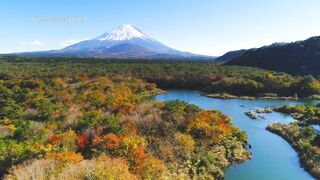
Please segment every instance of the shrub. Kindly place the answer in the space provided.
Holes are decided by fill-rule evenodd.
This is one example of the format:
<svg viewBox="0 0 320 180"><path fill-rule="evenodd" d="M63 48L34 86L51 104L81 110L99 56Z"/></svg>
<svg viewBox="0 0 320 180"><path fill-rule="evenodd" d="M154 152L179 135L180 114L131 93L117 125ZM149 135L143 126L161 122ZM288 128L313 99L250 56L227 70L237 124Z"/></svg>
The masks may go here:
<svg viewBox="0 0 320 180"><path fill-rule="evenodd" d="M39 120L43 121L48 120L49 117L54 113L56 108L55 104L51 103L52 102L48 99L41 99L36 103L36 107L38 111L38 116Z"/></svg>
<svg viewBox="0 0 320 180"><path fill-rule="evenodd" d="M21 80L20 87L22 88L26 88L33 89L41 87L42 83L41 81L37 80L23 80L22 82Z"/></svg>
<svg viewBox="0 0 320 180"><path fill-rule="evenodd" d="M14 133L14 138L18 140L25 140L32 137L34 133L30 127L30 122L28 121L20 120L15 123L16 129Z"/></svg>
<svg viewBox="0 0 320 180"><path fill-rule="evenodd" d="M21 162L27 159L28 158L32 157L35 155L32 151L32 149L29 144L21 142L17 142L16 140L10 140L0 139L0 174L4 172L9 167L13 165Z"/></svg>
<svg viewBox="0 0 320 180"><path fill-rule="evenodd" d="M76 163L81 161L82 159L83 161L83 157L80 153L76 153L71 151L72 152L68 151L70 152L63 152L53 153L49 153L46 157L50 159L61 160L59 161L64 161L72 163Z"/></svg>
<svg viewBox="0 0 320 180"><path fill-rule="evenodd" d="M103 127L106 134L107 133L111 133L120 134L123 130L123 128L117 120L112 116L100 116L102 115L98 112L96 111L89 111L91 112L86 112L84 115L79 118L79 129L83 130L89 127L93 127L95 128L99 127Z"/></svg>
<svg viewBox="0 0 320 180"><path fill-rule="evenodd" d="M94 138L93 143L93 145L99 148L99 150L108 152L110 154L119 154L120 141L121 139L117 135L113 134L107 134L102 137L98 137Z"/></svg>
<svg viewBox="0 0 320 180"><path fill-rule="evenodd" d="M135 180L138 178L137 177L129 172L127 163L123 160L121 159L117 159L106 156L102 156L96 159L88 160L86 160L81 162L77 164L72 165L61 173L58 177L61 179L75 180L82 179L92 179L103 180L107 179L128 180Z"/></svg>
<svg viewBox="0 0 320 180"><path fill-rule="evenodd" d="M179 115L183 114L184 111L186 106L187 106L187 102L178 100L171 100L173 101L169 101L165 102L165 107L164 105L163 110L167 112L172 114Z"/></svg>
<svg viewBox="0 0 320 180"><path fill-rule="evenodd" d="M78 146L79 148L83 148L87 145L88 141L88 136L84 134L81 134L77 136L77 140Z"/></svg>
<svg viewBox="0 0 320 180"><path fill-rule="evenodd" d="M153 90L157 88L157 85L154 83L149 83L146 85L146 89L149 90Z"/></svg>
<svg viewBox="0 0 320 180"><path fill-rule="evenodd" d="M115 110L116 113L118 114L127 115L133 111L134 107L131 103L126 103L124 104L118 105Z"/></svg>
<svg viewBox="0 0 320 180"><path fill-rule="evenodd" d="M96 90L97 91L92 91L88 92L87 97L86 97L88 102L92 105L96 107L101 107L105 105L107 101L107 95L103 92Z"/></svg>
<svg viewBox="0 0 320 180"><path fill-rule="evenodd" d="M13 120L18 120L22 118L23 114L23 109L21 105L17 104L15 100L13 99L6 99L2 104L0 101L0 117L6 117Z"/></svg>
<svg viewBox="0 0 320 180"><path fill-rule="evenodd" d="M101 122L103 122L102 124L106 126L105 130L103 130L107 133L112 133L119 134L123 131L123 127L120 124L115 118L111 116L106 116L108 117L102 117Z"/></svg>
<svg viewBox="0 0 320 180"><path fill-rule="evenodd" d="M194 137L198 139L202 139L205 138L209 139L210 138L212 142L217 143L221 141L224 137L225 135L229 135L232 129L232 127L227 123L229 123L229 119L228 118L224 119L221 118L221 114L219 113L220 112L203 110L204 111L200 111L194 119L190 119L188 123L188 130L192 135Z"/></svg>
<svg viewBox="0 0 320 180"><path fill-rule="evenodd" d="M305 77L299 82L298 86L297 86L299 90L299 94L303 97L304 97L316 94L320 94L320 82L313 77L313 76L310 75Z"/></svg>
<svg viewBox="0 0 320 180"><path fill-rule="evenodd" d="M43 180L53 178L54 176L53 174L61 168L62 168L66 166L63 162L60 162L56 160L51 159L47 160L45 159L41 159L39 160L31 160L23 163L23 164L12 167L9 173L10 174L5 175L4 179L8 180L21 179L36 179Z"/></svg>
<svg viewBox="0 0 320 180"><path fill-rule="evenodd" d="M128 136L124 136L121 141L120 146L121 150L123 155L128 157L129 156L133 153L136 148L140 148L144 149L147 145L147 141L144 138L137 135L132 135Z"/></svg>
<svg viewBox="0 0 320 180"><path fill-rule="evenodd" d="M141 179L151 180L156 179L165 179L167 174L167 169L164 163L158 159L152 156L148 156L148 157L144 159L142 164L139 166L137 168L134 172L136 172L136 174L138 174Z"/></svg>
<svg viewBox="0 0 320 180"><path fill-rule="evenodd" d="M189 152L194 150L195 142L193 138L192 137L192 136L185 134L178 133L175 135L175 139L178 145L182 147L185 151Z"/></svg>
<svg viewBox="0 0 320 180"><path fill-rule="evenodd" d="M99 120L101 116L100 112L96 111L88 111L90 112L86 112L80 117L79 118L79 125L78 125L80 129L84 129L90 127L94 127L98 126L100 122L99 121Z"/></svg>
<svg viewBox="0 0 320 180"><path fill-rule="evenodd" d="M50 140L49 141L54 147L54 151L61 152L66 152L73 151L77 150L77 137L76 133L72 130L69 130L61 134L52 136Z"/></svg>
<svg viewBox="0 0 320 180"><path fill-rule="evenodd" d="M105 156L98 157L100 158L89 160L83 160L79 162L70 162L62 160L50 159L43 159L28 161L21 165L15 166L10 170L9 174L5 175L5 179L37 179L41 180L50 179L66 179L70 180L89 179L93 179L102 180L106 179L129 180L127 179L134 180L138 178L128 171L128 166L124 160L112 158Z"/></svg>

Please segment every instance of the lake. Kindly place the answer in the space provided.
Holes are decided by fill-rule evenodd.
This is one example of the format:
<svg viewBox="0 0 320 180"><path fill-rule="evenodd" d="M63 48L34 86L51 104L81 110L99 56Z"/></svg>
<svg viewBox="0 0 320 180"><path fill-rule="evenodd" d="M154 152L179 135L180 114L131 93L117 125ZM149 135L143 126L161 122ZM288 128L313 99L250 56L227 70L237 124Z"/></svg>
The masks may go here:
<svg viewBox="0 0 320 180"><path fill-rule="evenodd" d="M314 104L318 101L305 100L301 101L285 100L265 100L261 99L255 100L231 99L217 99L200 96L199 91L179 90L169 90L167 93L161 94L154 97L158 101L166 101L176 99L183 100L189 103L194 104L203 109L217 109L231 117L235 125L244 131L248 134L249 144L253 145L250 150L253 154L253 158L243 163L230 166L225 173L225 178L228 180L306 180L314 179L299 165L299 160L297 154L289 144L280 137L269 132L265 129L268 124L275 122L288 123L295 120L290 116L274 112L270 114L263 114L266 119L256 120L252 120L243 113L253 109L273 106L306 104Z"/></svg>

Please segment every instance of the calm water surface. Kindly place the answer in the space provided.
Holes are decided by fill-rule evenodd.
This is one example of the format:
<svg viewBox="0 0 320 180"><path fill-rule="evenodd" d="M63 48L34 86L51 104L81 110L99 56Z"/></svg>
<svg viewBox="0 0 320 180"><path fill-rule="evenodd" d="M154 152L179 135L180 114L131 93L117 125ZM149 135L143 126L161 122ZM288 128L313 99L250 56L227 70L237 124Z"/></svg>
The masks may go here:
<svg viewBox="0 0 320 180"><path fill-rule="evenodd" d="M243 113L250 110L250 109L274 106L304 104L315 104L316 101L267 100L247 100L235 99L229 100L217 99L200 96L198 91L178 90L171 90L166 93L154 97L159 101L166 101L176 99L183 100L196 105L204 109L218 109L232 118L236 126L240 128L248 134L249 142L252 146L251 152L253 153L253 158L250 160L240 164L232 166L226 170L226 179L229 180L306 180L313 179L309 174L300 167L297 154L287 142L278 136L269 132L265 129L267 125L273 122L289 123L295 120L289 116L278 113L265 114L265 120L252 120Z"/></svg>

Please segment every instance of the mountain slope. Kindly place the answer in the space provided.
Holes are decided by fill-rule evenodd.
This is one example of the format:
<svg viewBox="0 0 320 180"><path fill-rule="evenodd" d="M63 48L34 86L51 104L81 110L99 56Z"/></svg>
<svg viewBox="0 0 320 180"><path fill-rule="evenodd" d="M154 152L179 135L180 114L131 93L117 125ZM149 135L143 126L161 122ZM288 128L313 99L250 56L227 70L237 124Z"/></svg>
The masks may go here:
<svg viewBox="0 0 320 180"><path fill-rule="evenodd" d="M297 75L304 75L309 74L316 75L320 75L320 36L316 37L313 37L303 41L299 41L275 46L267 46L256 49L253 49L248 51L242 55L226 63L228 65L252 66L271 70L287 72L288 73Z"/></svg>
<svg viewBox="0 0 320 180"><path fill-rule="evenodd" d="M249 50L243 49L241 50L237 50L228 52L221 56L215 59L216 62L226 62L240 56Z"/></svg>
<svg viewBox="0 0 320 180"><path fill-rule="evenodd" d="M190 53L186 52L182 52L169 47L153 39L134 26L132 25L126 24L118 27L107 33L101 35L95 38L77 43L59 50L32 52L15 54L15 55L34 56L66 57L83 57L106 58L178 58L213 59L212 57L197 55Z"/></svg>
<svg viewBox="0 0 320 180"><path fill-rule="evenodd" d="M126 57L132 58L139 57L149 57L154 55L156 54L152 51L148 49L138 45L130 44L120 44L111 47L107 49L102 49L101 55L102 54L108 54L110 58L111 57L117 58Z"/></svg>
<svg viewBox="0 0 320 180"><path fill-rule="evenodd" d="M125 44L138 45L142 47L146 48L155 53L167 54L174 53L179 54L179 53L183 54L183 53L166 46L154 40L148 36L132 25L125 24L118 27L119 28L113 29L110 33L106 33L95 38L94 39L80 42L62 49L62 51L72 51L74 52L93 51L97 49L107 49L121 44Z"/></svg>

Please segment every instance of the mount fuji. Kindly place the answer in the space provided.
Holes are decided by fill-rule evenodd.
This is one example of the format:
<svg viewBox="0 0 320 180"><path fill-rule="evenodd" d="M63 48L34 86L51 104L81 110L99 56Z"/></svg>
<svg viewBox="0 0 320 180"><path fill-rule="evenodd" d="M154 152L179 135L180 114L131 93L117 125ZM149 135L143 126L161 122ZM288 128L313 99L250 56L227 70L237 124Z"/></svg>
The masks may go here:
<svg viewBox="0 0 320 180"><path fill-rule="evenodd" d="M183 52L169 47L161 43L150 37L137 28L133 25L125 24L118 27L107 33L101 35L97 37L90 40L81 41L81 42L71 45L59 50L43 51L33 52L19 53L14 55L29 56L39 56L62 57L71 57L114 58L130 58L134 59L138 58L147 59L159 58L170 59L180 58L187 59L213 59L213 57L198 55L187 52Z"/></svg>

